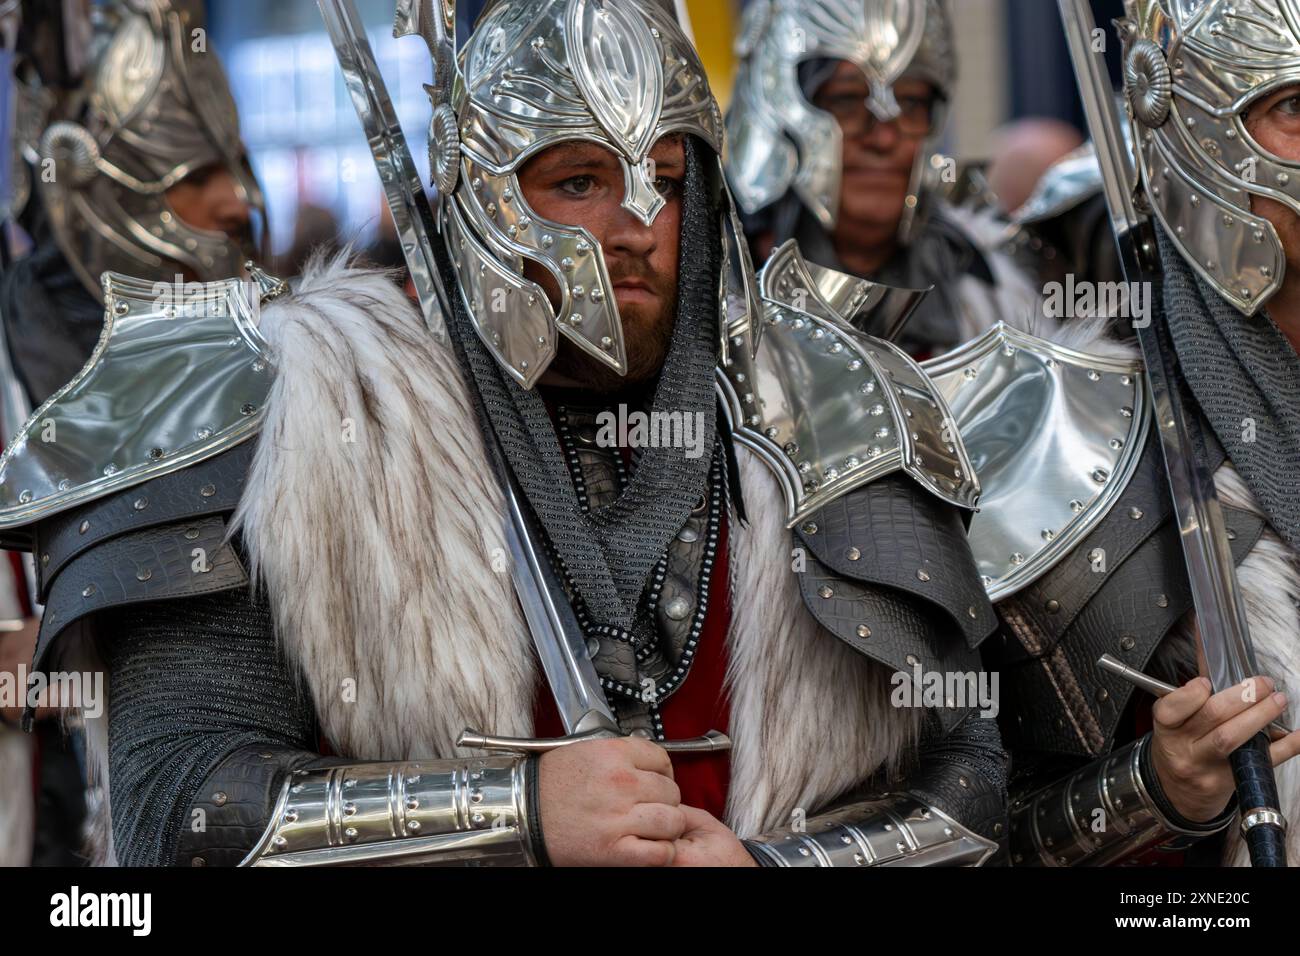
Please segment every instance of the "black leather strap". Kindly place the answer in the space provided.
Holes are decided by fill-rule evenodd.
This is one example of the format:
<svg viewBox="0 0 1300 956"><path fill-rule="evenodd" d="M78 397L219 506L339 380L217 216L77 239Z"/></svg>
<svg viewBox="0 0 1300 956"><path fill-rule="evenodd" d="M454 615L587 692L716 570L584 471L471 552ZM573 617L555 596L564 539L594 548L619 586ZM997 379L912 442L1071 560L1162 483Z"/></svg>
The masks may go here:
<svg viewBox="0 0 1300 956"><path fill-rule="evenodd" d="M207 460L54 516L39 524L34 530L33 549L36 559L38 593L43 602L61 571L75 558L120 535L187 520L233 512L241 496L256 444L250 440Z"/></svg>
<svg viewBox="0 0 1300 956"><path fill-rule="evenodd" d="M41 670L56 639L73 623L107 609L248 588L249 577L234 547L226 540L227 530L225 519L216 516L120 535L90 551L84 551L61 571L49 591L32 668Z"/></svg>
<svg viewBox="0 0 1300 956"><path fill-rule="evenodd" d="M528 824L531 847L537 866L551 866L543 834L540 794L540 756L535 755L528 757L525 764L526 798L529 817Z"/></svg>

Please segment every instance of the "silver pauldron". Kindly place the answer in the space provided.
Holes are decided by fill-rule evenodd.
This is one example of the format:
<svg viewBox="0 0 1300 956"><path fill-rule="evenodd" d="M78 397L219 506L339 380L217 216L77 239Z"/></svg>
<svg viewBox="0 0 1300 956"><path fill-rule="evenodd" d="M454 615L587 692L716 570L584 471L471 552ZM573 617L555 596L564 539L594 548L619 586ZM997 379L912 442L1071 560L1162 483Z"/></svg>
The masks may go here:
<svg viewBox="0 0 1300 956"><path fill-rule="evenodd" d="M980 866L991 860L999 845L971 831L946 814L906 793L854 804L808 820L805 827L780 830L745 842L771 866L853 867L884 866L920 867L939 866Z"/></svg>
<svg viewBox="0 0 1300 956"><path fill-rule="evenodd" d="M1149 735L1084 767L1080 771L1024 798L1012 801L1010 813L1010 843L1013 866L1108 866L1180 836L1202 839L1231 825L1233 813L1193 831L1176 825L1158 807L1140 773L1142 750L1150 740Z"/></svg>
<svg viewBox="0 0 1300 956"><path fill-rule="evenodd" d="M981 483L980 509L971 519L968 537L990 600L1003 600L1033 583L1079 544L1110 512L1127 486L1144 450L1151 415L1140 361L1079 352L999 323L976 339L922 366L949 409Z"/></svg>
<svg viewBox="0 0 1300 956"><path fill-rule="evenodd" d="M527 822L526 760L517 756L452 760L355 764L293 773L285 782L267 830L240 866L431 865L535 865Z"/></svg>
<svg viewBox="0 0 1300 956"><path fill-rule="evenodd" d="M974 508L981 489L952 412L932 379L905 353L886 340L863 333L861 327L896 329L924 295L923 291L894 289L849 277L806 262L793 239L776 249L761 272L762 316L741 335L732 332L731 347L718 376L718 386L735 439L753 450L776 474L782 486L790 526L846 493L897 471L903 470L931 493L959 507ZM762 337L756 350L752 347L761 327Z"/></svg>

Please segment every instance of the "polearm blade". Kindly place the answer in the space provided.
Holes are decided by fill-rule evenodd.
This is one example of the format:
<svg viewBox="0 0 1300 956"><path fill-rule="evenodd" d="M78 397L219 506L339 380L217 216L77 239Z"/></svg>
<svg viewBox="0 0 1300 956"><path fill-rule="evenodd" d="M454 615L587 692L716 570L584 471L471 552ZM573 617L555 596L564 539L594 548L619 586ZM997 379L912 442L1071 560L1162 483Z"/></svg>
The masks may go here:
<svg viewBox="0 0 1300 956"><path fill-rule="evenodd" d="M318 0L339 64L373 154L419 300L430 330L441 330L444 316L452 315L452 301L441 277L437 254L445 252L429 202L353 0ZM528 517L498 444L490 439L488 452L497 462L507 506L504 526L510 557L510 575L567 734L596 732L618 733L617 724L602 691L579 624ZM454 23L454 5L443 0L404 0L399 9L398 32L420 34L432 48L447 41L444 23ZM435 57L436 71L446 77L446 61Z"/></svg>
<svg viewBox="0 0 1300 956"><path fill-rule="evenodd" d="M1177 385L1174 349L1155 322L1143 327L1135 327L1142 353L1197 618L1199 636L1215 692L1225 690L1259 673L1251 644L1244 600L1238 583L1226 527L1212 474L1197 455L1182 394ZM1160 268L1153 222L1137 212L1132 193L1137 180L1126 149L1113 92L1101 55L1092 51L1092 37L1096 24L1087 0L1058 0L1070 53L1102 174L1103 188L1127 280L1158 288ZM1278 809L1279 800L1266 737L1263 733L1232 755L1243 821L1261 821L1246 831L1254 866L1285 866L1285 824Z"/></svg>
<svg viewBox="0 0 1300 956"><path fill-rule="evenodd" d="M451 314L451 298L442 284L433 246L438 230L434 215L371 48L364 26L352 0L317 0L343 76L371 150L415 289L429 329L441 337L445 316Z"/></svg>

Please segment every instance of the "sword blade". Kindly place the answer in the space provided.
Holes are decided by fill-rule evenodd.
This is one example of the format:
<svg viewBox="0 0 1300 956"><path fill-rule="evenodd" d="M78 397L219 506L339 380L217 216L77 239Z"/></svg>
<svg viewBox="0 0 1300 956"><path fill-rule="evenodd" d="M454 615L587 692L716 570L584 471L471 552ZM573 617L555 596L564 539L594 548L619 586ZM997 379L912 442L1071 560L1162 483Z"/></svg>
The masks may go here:
<svg viewBox="0 0 1300 956"><path fill-rule="evenodd" d="M443 316L451 314L451 299L441 280L433 246L434 238L439 233L432 209L371 48L365 29L352 0L317 0L346 85L372 153L403 252L428 328L442 339Z"/></svg>
<svg viewBox="0 0 1300 956"><path fill-rule="evenodd" d="M1212 474L1196 452L1189 417L1177 379L1176 357L1163 323L1150 322L1136 329L1142 352L1176 520L1197 616L1198 633L1214 690L1222 691L1259 672L1251 645L1245 607ZM1129 282L1147 282L1156 290L1160 273L1154 226L1149 217L1138 215L1132 195L1136 180L1124 157L1117 110L1104 67L1089 43L1095 24L1087 0L1058 0L1070 52L1096 149L1123 267ZM1243 832L1253 867L1286 867L1285 825L1266 735L1261 733L1232 753L1230 761L1243 816Z"/></svg>
<svg viewBox="0 0 1300 956"><path fill-rule="evenodd" d="M438 252L445 254L434 216L353 0L317 0L343 75L371 149L427 324L434 332L443 328L443 317L452 315L452 301L440 275ZM506 505L504 530L510 557L510 574L541 663L568 734L602 731L618 733L617 724L602 691L581 630L564 591L546 555L500 447L493 435L485 441L501 475ZM439 4L444 13L451 5Z"/></svg>
<svg viewBox="0 0 1300 956"><path fill-rule="evenodd" d="M1154 321L1136 330L1143 356L1152 404L1198 621L1198 629L1214 689L1219 692L1259 673L1250 639L1244 600L1238 583L1222 511L1212 475L1196 453L1189 425L1191 419L1177 383L1174 351ZM1134 174L1129 164L1110 81L1090 43L1094 20L1085 0L1058 0L1090 130L1093 134L1106 197L1128 281L1150 282L1157 273L1155 235L1150 221L1137 213L1133 199Z"/></svg>

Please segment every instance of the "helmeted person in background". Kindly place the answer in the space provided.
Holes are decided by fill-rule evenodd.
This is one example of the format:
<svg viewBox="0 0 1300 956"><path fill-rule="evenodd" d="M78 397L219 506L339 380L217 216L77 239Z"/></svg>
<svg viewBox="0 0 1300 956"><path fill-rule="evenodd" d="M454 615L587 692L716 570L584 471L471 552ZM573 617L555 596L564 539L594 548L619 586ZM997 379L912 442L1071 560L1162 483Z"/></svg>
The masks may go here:
<svg viewBox="0 0 1300 956"><path fill-rule="evenodd" d="M162 283L208 280L237 273L253 251L250 216L263 202L242 150L234 104L223 72L204 35L203 4L197 0L122 0L110 4L25 2L8 4L3 13L15 41L13 86L16 104L10 170L12 189L5 213L31 242L27 255L0 268L0 377L4 444L13 439L28 415L73 378L91 356L105 324L100 274L113 269ZM14 791L0 794L0 843L14 850L15 861L72 865L82 849L83 773L48 708L31 739L0 726L0 783ZM38 624L23 567L4 553L0 667L9 672L31 660ZM28 790L34 773L18 769L19 762L41 768L35 802ZM29 829L33 816L38 824L33 842Z"/></svg>
<svg viewBox="0 0 1300 956"><path fill-rule="evenodd" d="M998 605L1008 631L1003 661L992 661L1016 692L1003 725L1023 779L1013 781L1012 862L1054 866L1171 858L1169 853L1142 854L1154 846L1180 853L1183 862L1248 864L1248 851L1234 824L1239 814L1228 756L1279 718L1295 727L1293 702L1300 689L1300 502L1294 475L1300 450L1300 14L1297 3L1212 2L1194 5L1155 0L1129 0L1119 27L1124 46L1125 95L1138 161L1137 197L1155 212L1163 272L1161 295L1152 303L1142 290L1125 300L1130 321L1158 323L1176 355L1198 453L1214 475L1261 675L1214 694L1196 643L1196 620L1158 440L1142 380L1121 366L1093 364L1095 440L1070 439L1057 423L1048 433L1115 492L1107 513L1075 540L1071 553ZM1271 743L1292 865L1299 861L1300 732L1275 732ZM1154 703L1096 665L1103 653L1180 687ZM1020 493L1016 506L1033 514L1057 495ZM1103 466L1107 430L1120 459ZM1072 759L1079 767L1038 789ZM1136 403L1116 390L1136 384ZM1104 349L1119 359L1126 349L1114 342ZM1018 555L1023 566L1036 562L1029 552ZM1126 437L1123 421L1141 426ZM1091 322L1072 330L1076 340Z"/></svg>
<svg viewBox="0 0 1300 956"><path fill-rule="evenodd" d="M1006 226L990 211L977 213L952 206L937 195L945 176L956 176L955 163L937 154L957 76L954 44L947 7L939 0L756 0L747 7L738 48L741 62L727 119L729 143L727 172L758 261L789 238L797 239L806 259L820 265L897 287L936 289L905 327L899 343L917 358L942 353L1004 319L1025 317L1037 309L1037 292L1025 274L999 248Z"/></svg>
<svg viewBox="0 0 1300 956"><path fill-rule="evenodd" d="M239 274L244 262L257 257L251 220L262 215L263 200L241 142L235 104L217 54L208 47L202 0L117 0L104 6L32 3L23 24L33 52L17 81L21 106L19 145L24 160L15 172L27 181L28 202L16 219L35 243L31 254L6 271L0 289L0 304L15 371L33 403L38 405L74 376L91 354L102 327L101 273L112 270L164 282L204 281Z"/></svg>
<svg viewBox="0 0 1300 956"><path fill-rule="evenodd" d="M47 609L37 663L103 658L112 686L107 718L89 736L111 796L115 858L121 863L198 865L336 862L717 865L978 865L1002 860L1005 763L995 723L973 701L891 702L891 672L979 672L977 647L996 623L964 543L963 517L979 492L961 442L942 437L943 401L902 351L854 333L845 316L907 307L912 298L807 265L791 245L767 267L760 296L721 171L722 115L671 4L621 0L511 0L488 6L464 52L455 102L439 104L431 128L452 311L426 322L384 275L321 262L290 291L261 276L263 296L227 281L177 305L178 323L133 280L113 275L106 284L111 336L92 373L42 413L59 427L59 457L33 438L3 460L0 521L9 537L31 535ZM558 737L563 718L541 671L502 556L505 507L496 469L508 470L578 622L601 702L623 736L575 743L538 756L476 755L454 744L465 727L513 737ZM735 748L674 757L654 742L697 738L710 729L728 732ZM430 4L402 3L399 23L429 22ZM130 421L114 417L129 395L145 405Z"/></svg>

